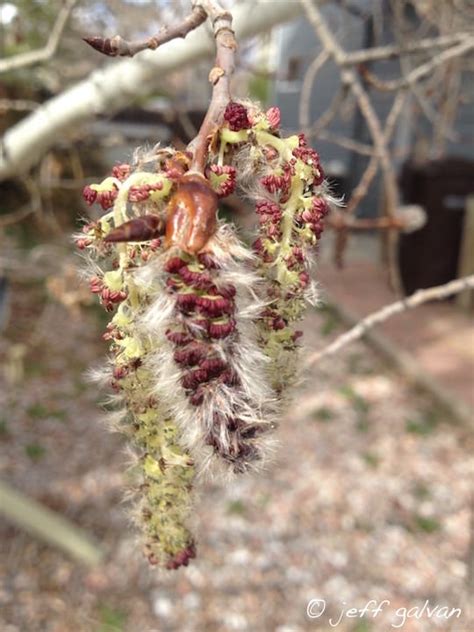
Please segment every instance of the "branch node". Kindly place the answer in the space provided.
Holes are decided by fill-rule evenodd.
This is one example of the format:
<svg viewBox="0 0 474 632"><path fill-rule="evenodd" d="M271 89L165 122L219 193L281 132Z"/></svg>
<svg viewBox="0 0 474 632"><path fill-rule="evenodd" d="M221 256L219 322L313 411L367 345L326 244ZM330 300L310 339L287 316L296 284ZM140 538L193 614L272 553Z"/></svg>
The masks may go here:
<svg viewBox="0 0 474 632"><path fill-rule="evenodd" d="M225 75L225 71L220 67L218 66L214 66L211 70L209 74L209 82L213 84L214 85L216 85L220 78L224 75Z"/></svg>

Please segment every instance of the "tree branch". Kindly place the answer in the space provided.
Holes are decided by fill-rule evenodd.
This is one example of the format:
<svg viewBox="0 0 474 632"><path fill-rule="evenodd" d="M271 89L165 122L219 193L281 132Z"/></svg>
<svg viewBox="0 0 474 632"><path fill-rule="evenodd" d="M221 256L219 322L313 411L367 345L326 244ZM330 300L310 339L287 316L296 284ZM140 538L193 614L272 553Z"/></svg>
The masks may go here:
<svg viewBox="0 0 474 632"><path fill-rule="evenodd" d="M44 47L35 51L30 51L16 55L6 59L0 60L0 73L7 72L48 60L55 54L67 22L74 6L78 0L67 0L61 9L54 25L47 43Z"/></svg>
<svg viewBox="0 0 474 632"><path fill-rule="evenodd" d="M197 136L188 147L194 154L190 170L203 173L205 165L208 145L208 139L212 132L214 127L218 124L226 106L230 99L230 82L235 66L235 54L237 45L232 27L232 17L230 13L224 10L216 0L198 0L202 6L212 23L216 45L216 62L209 75L209 79L213 85L212 97L204 120Z"/></svg>
<svg viewBox="0 0 474 632"><path fill-rule="evenodd" d="M311 354L306 361L306 367L310 367L324 358L338 353L343 347L364 336L368 330L397 314L416 307L426 302L433 300L440 300L461 292L467 289L474 289L474 275L470 275L439 286L432 287L427 289L419 290L406 299L400 300L388 305L364 318L352 328L338 337L330 344L325 348L318 352Z"/></svg>
<svg viewBox="0 0 474 632"><path fill-rule="evenodd" d="M430 75L435 69L451 60L462 56L466 54L474 48L474 37L465 37L458 45L450 47L432 58L430 61L416 67L404 77L395 80L387 81L382 81L372 74L368 75L370 82L378 89L382 91L395 91L413 86L416 83Z"/></svg>
<svg viewBox="0 0 474 632"><path fill-rule="evenodd" d="M185 17L183 21L171 27L164 28L161 32L156 35L141 41L128 41L117 35L111 38L93 37L88 37L82 39L93 48L105 55L113 57L117 56L132 57L136 54L146 49L155 50L163 44L177 38L185 38L188 33L198 27L206 20L207 16L199 2L194 2L194 6L191 13Z"/></svg>
<svg viewBox="0 0 474 632"><path fill-rule="evenodd" d="M390 45L350 52L345 54L343 65L357 65L377 61L392 59L408 53L412 54L426 51L430 53L433 49L442 48L446 48L456 44L466 39L469 35L466 31L465 33L460 33L432 38L426 38L416 42L411 42L404 46Z"/></svg>
<svg viewBox="0 0 474 632"><path fill-rule="evenodd" d="M387 213L393 215L398 205L398 191L394 172L387 149L382 128L378 117L359 78L354 70L344 67L346 55L329 29L319 9L309 0L301 0L307 16L324 48L326 49L340 69L342 81L353 94L358 104L360 110L365 120L373 142L375 150L381 165L384 177Z"/></svg>
<svg viewBox="0 0 474 632"><path fill-rule="evenodd" d="M310 106L313 87L316 76L330 57L329 53L324 47L317 56L313 60L307 70L304 78L301 93L299 107L299 120L300 126L307 130L310 125Z"/></svg>
<svg viewBox="0 0 474 632"><path fill-rule="evenodd" d="M380 120L366 90L355 70L345 65L347 55L334 36L324 19L318 7L309 0L300 0L305 10L307 17L322 45L329 53L340 71L342 83L353 95L357 102L360 111L365 121L374 146L375 152L364 175L366 184L371 182L380 164L383 176L385 213L393 219L399 204L399 194L394 165L391 160L386 139ZM396 261L396 230L389 230L387 234L389 263L389 272L391 285L397 292L401 293L401 288ZM336 258L340 261L340 256L345 244L345 237L341 231L336 244Z"/></svg>
<svg viewBox="0 0 474 632"><path fill-rule="evenodd" d="M0 180L26 171L69 129L102 112L110 114L136 99L152 91L164 76L190 63L195 63L213 53L212 40L193 30L185 41L176 39L157 51L144 51L141 55L131 59L125 59L103 69L98 69L87 78L47 102L7 131L0 146ZM298 2L253 2L240 4L235 10L233 24L238 38L242 39L267 31L277 24L299 15L303 10Z"/></svg>
<svg viewBox="0 0 474 632"><path fill-rule="evenodd" d="M13 489L5 483L0 481L0 503L1 511L10 521L50 544L64 551L80 562L90 566L97 566L104 559L104 552L89 535L64 517Z"/></svg>
<svg viewBox="0 0 474 632"><path fill-rule="evenodd" d="M40 103L35 101L24 99L14 99L0 98L0 111L4 112L9 110L20 111L32 111L36 109L40 106Z"/></svg>

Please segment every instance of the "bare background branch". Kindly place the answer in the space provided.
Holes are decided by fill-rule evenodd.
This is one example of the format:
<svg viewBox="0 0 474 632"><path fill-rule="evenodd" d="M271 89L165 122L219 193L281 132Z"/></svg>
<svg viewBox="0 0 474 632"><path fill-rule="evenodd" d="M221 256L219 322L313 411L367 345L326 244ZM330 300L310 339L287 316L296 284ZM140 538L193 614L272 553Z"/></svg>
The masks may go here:
<svg viewBox="0 0 474 632"><path fill-rule="evenodd" d="M57 19L54 25L47 43L44 47L38 50L25 52L6 59L0 60L0 73L8 72L43 62L52 58L56 52L60 43L65 27L77 0L66 0L64 5L59 12Z"/></svg>
<svg viewBox="0 0 474 632"><path fill-rule="evenodd" d="M474 288L474 275L470 275L450 282L442 285L422 290L419 290L409 297L386 306L364 318L352 328L338 337L329 345L321 351L311 354L306 361L306 366L309 367L325 358L336 354L345 346L363 337L368 330L397 314L401 313L406 310L415 308L429 301L437 300L441 300L463 291Z"/></svg>

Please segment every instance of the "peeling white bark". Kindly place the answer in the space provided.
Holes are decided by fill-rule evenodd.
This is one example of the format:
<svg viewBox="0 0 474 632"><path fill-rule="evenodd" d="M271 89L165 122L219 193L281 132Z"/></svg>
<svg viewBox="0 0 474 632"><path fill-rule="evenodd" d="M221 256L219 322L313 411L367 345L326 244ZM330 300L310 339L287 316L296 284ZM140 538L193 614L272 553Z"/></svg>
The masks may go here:
<svg viewBox="0 0 474 632"><path fill-rule="evenodd" d="M122 61L115 60L94 72L87 78L47 102L7 131L0 146L0 180L26 172L67 130L100 113L117 111L135 99L152 91L160 83L160 78L186 65L214 54L214 38L201 27L187 36L185 40L174 40L156 51L145 51L133 58ZM264 0L260 2L250 2L237 8L234 14L234 26L238 40L252 36L300 14L302 10L300 2L276 0Z"/></svg>

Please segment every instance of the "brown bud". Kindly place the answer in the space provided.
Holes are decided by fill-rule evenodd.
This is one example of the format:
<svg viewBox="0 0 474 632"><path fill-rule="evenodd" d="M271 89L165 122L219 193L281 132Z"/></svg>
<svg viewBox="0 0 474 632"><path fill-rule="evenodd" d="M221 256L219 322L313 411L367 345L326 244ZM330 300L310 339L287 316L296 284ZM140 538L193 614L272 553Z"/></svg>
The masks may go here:
<svg viewBox="0 0 474 632"><path fill-rule="evenodd" d="M215 233L217 226L217 214L218 198L208 181L202 175L190 173L183 176L179 181L177 189L173 195L168 206L168 210L166 230L166 246L178 245L183 251L194 255L204 248L211 236Z"/></svg>
<svg viewBox="0 0 474 632"><path fill-rule="evenodd" d="M143 217L136 218L122 224L110 232L104 239L107 243L124 242L135 242L148 241L156 238L164 234L165 228L165 224L163 219L156 215L144 215Z"/></svg>

